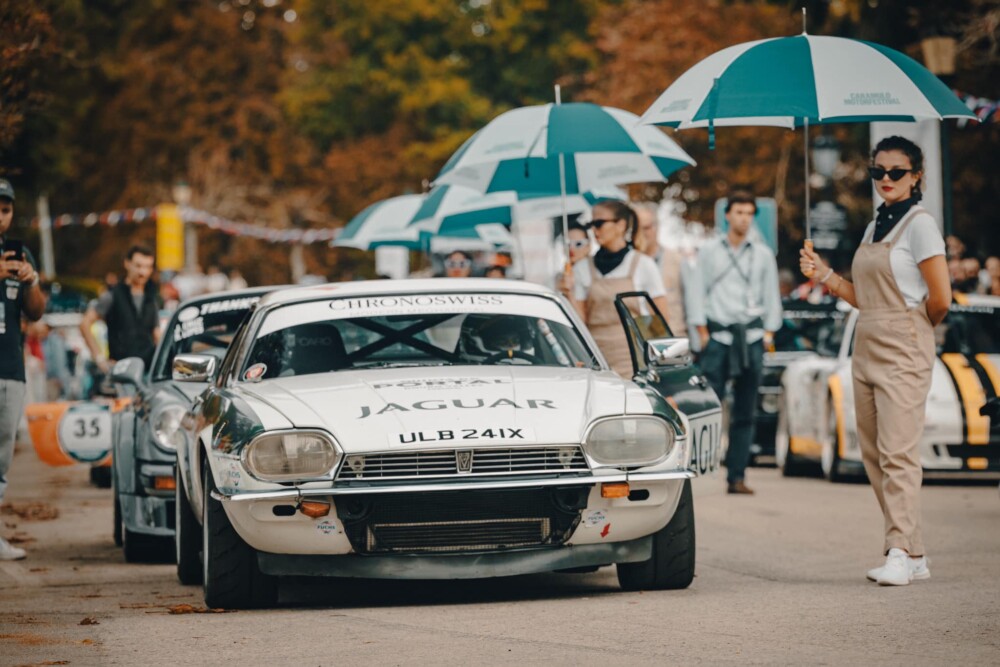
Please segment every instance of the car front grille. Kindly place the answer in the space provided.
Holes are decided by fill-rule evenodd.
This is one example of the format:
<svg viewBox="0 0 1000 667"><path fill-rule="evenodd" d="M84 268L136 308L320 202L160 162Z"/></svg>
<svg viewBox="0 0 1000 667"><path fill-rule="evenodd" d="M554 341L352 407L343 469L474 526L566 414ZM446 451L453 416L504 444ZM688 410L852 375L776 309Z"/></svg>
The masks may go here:
<svg viewBox="0 0 1000 667"><path fill-rule="evenodd" d="M349 455L337 476L337 481L377 481L449 476L572 473L589 472L589 467L579 445L517 448L480 448L397 452L362 455Z"/></svg>
<svg viewBox="0 0 1000 667"><path fill-rule="evenodd" d="M363 554L394 553L438 553L481 552L534 547L557 546L563 543L580 520L580 512L586 504L591 486L424 493L404 493L361 495L337 498L337 512L344 525L347 536L356 552Z"/></svg>

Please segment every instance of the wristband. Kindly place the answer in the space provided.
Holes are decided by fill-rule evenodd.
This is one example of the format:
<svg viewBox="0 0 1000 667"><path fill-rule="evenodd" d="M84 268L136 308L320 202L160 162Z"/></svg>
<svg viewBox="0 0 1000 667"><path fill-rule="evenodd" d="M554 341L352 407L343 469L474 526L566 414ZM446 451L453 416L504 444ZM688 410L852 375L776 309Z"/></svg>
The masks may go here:
<svg viewBox="0 0 1000 667"><path fill-rule="evenodd" d="M32 287L39 285L40 281L40 277L37 271L34 274L33 280L31 281L29 286Z"/></svg>
<svg viewBox="0 0 1000 667"><path fill-rule="evenodd" d="M825 284L831 277L834 273L834 272L831 266L826 274L819 282L823 284Z"/></svg>

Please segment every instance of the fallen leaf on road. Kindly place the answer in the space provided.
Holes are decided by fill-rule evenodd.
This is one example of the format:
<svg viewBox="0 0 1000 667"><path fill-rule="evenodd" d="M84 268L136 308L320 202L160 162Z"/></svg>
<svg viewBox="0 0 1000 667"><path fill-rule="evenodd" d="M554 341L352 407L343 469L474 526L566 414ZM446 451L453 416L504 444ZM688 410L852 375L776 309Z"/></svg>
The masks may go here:
<svg viewBox="0 0 1000 667"><path fill-rule="evenodd" d="M71 662L67 660L56 660L54 661L46 661L34 664L43 666L56 665L67 665Z"/></svg>
<svg viewBox="0 0 1000 667"><path fill-rule="evenodd" d="M6 540L12 544L25 544L36 541L34 540L36 539L24 533L16 533L10 537Z"/></svg>
<svg viewBox="0 0 1000 667"><path fill-rule="evenodd" d="M120 609L138 609L161 608L162 605L148 603L120 603L119 606Z"/></svg>
<svg viewBox="0 0 1000 667"><path fill-rule="evenodd" d="M62 643L60 640L35 634L27 633L11 633L9 634L0 634L0 640L12 640L23 645L32 645L53 644Z"/></svg>
<svg viewBox="0 0 1000 667"><path fill-rule="evenodd" d="M169 606L167 608L169 614L213 613L230 613L236 611L232 610L219 608L209 608L202 606L197 606L185 603Z"/></svg>
<svg viewBox="0 0 1000 667"><path fill-rule="evenodd" d="M25 520L43 521L56 519L59 515L59 510L55 507L47 503L38 501L31 502L7 503L0 506L0 514L9 515L15 515Z"/></svg>
<svg viewBox="0 0 1000 667"><path fill-rule="evenodd" d="M79 625L85 626L90 625L98 625L100 621L98 621L92 617L85 617L80 621Z"/></svg>
<svg viewBox="0 0 1000 667"><path fill-rule="evenodd" d="M29 572L35 573L39 573L48 572L50 568L42 567L37 567L33 568L29 568Z"/></svg>

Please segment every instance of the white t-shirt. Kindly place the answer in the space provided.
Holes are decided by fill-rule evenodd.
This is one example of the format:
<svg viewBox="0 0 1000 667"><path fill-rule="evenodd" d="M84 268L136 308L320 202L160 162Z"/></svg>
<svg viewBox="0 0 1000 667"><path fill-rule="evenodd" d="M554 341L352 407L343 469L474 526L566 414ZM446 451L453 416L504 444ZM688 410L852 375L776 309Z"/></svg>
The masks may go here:
<svg viewBox="0 0 1000 667"><path fill-rule="evenodd" d="M653 259L646 255L637 253L634 249L630 249L620 264L608 274L603 274L604 278L627 278L636 255L638 260L633 277L634 291L646 291L651 298L663 297L666 292L659 268ZM574 275L574 297L581 302L586 300L592 280L590 264L593 259L578 261L573 267Z"/></svg>
<svg viewBox="0 0 1000 667"><path fill-rule="evenodd" d="M915 214L894 246L890 255L890 263L894 277L908 308L915 308L928 296L928 288L918 265L928 258L945 254L945 242L934 218L924 210ZM899 226L905 223L905 218L884 237L881 242L891 242L899 233ZM870 243L875 223L873 220L866 229L864 237Z"/></svg>

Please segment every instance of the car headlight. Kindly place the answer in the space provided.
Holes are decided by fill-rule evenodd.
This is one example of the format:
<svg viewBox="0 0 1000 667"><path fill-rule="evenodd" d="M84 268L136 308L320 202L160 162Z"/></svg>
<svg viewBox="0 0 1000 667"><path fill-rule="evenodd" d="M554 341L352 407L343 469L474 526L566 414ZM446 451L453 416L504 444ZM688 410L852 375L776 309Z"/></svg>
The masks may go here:
<svg viewBox="0 0 1000 667"><path fill-rule="evenodd" d="M246 446L242 454L242 459L244 466L252 476L262 481L279 482L329 478L338 461L338 452L329 437L319 432L289 431L276 433L265 433L258 436Z"/></svg>
<svg viewBox="0 0 1000 667"><path fill-rule="evenodd" d="M585 448L587 454L599 464L619 466L637 466L652 465L660 462L670 455L675 445L675 434L673 428L665 421L656 417L628 417L607 419L596 423L591 429L586 439Z"/></svg>
<svg viewBox="0 0 1000 667"><path fill-rule="evenodd" d="M155 412L151 421L154 441L162 449L173 452L184 445L186 436L181 427L183 417L186 411L185 407L180 405L168 405Z"/></svg>

